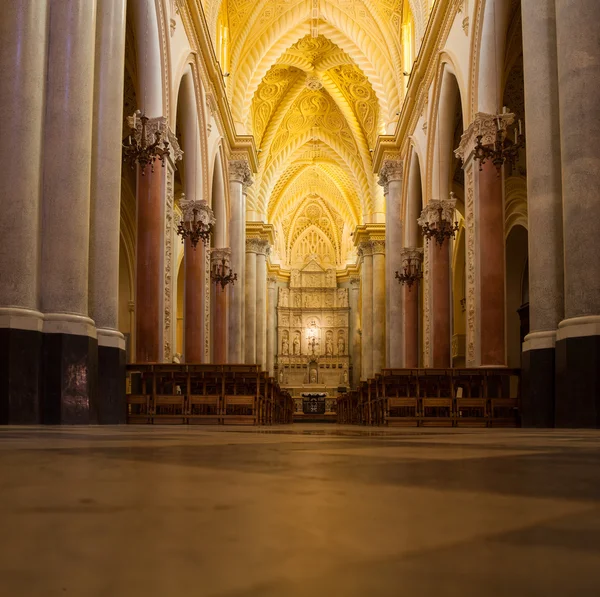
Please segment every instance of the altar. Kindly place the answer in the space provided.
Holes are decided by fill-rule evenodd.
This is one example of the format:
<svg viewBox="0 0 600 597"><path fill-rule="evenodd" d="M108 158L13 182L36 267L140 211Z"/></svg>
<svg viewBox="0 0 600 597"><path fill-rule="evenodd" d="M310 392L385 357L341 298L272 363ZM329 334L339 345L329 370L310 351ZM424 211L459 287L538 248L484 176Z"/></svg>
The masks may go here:
<svg viewBox="0 0 600 597"><path fill-rule="evenodd" d="M325 393L327 397L325 401L330 413L335 412L335 399L339 389L349 385L351 363L348 348L349 310L348 289L337 287L335 269L325 269L313 258L304 268L292 270L289 288L279 288L277 312L278 330L278 352L276 362L277 374L281 385L290 392L296 401L296 413L303 413L302 393L313 392Z"/></svg>

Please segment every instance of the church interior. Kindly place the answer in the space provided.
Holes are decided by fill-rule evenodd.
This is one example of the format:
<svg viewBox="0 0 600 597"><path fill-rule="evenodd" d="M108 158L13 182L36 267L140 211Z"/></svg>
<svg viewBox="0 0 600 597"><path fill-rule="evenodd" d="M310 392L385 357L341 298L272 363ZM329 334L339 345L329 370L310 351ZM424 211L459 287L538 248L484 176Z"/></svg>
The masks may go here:
<svg viewBox="0 0 600 597"><path fill-rule="evenodd" d="M0 540L0 574L13 595L308 595L397 595L401 591L427 595L595 595L600 514L600 298L600 13L596 0L21 0L6 3L0 15L0 154L7 169L0 187L0 471L0 515L8 531Z"/></svg>

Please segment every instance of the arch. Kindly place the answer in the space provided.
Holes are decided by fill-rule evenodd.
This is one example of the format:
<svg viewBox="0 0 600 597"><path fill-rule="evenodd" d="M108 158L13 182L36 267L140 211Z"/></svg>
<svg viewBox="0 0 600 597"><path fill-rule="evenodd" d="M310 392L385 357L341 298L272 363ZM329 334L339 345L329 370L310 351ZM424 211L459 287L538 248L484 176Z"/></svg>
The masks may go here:
<svg viewBox="0 0 600 597"><path fill-rule="evenodd" d="M229 215L227 195L225 182L224 154L222 144L214 157L213 178L211 188L211 204L216 220L213 237L212 235L213 247L219 248L228 246L228 225Z"/></svg>
<svg viewBox="0 0 600 597"><path fill-rule="evenodd" d="M412 247L422 246L422 238L417 221L423 208L424 201L422 181L423 173L418 151L416 147L411 144L407 169L408 173L405 194L406 198L404 202L404 230L405 246Z"/></svg>

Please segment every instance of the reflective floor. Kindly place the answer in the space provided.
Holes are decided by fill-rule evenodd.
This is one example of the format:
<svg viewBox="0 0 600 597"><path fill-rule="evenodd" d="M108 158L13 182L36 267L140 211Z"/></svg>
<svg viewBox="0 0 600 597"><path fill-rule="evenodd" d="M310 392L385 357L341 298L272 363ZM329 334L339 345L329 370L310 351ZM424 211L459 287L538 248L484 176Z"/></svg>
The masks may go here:
<svg viewBox="0 0 600 597"><path fill-rule="evenodd" d="M219 597L372 596L595 596L600 595L600 432L555 430L371 429L322 424L262 429L163 427L78 428L0 428L0 595L32 597L209 596Z"/></svg>

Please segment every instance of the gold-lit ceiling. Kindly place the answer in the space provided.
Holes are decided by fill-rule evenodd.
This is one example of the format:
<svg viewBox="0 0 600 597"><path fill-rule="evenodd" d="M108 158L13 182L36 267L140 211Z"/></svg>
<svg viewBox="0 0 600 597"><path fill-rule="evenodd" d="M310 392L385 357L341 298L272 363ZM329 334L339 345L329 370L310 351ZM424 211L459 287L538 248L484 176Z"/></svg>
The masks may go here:
<svg viewBox="0 0 600 597"><path fill-rule="evenodd" d="M404 86L400 30L405 0L273 0L204 0L204 10L216 39L228 39L226 53L220 52L221 67L228 72L227 89L234 119L239 132L253 134L259 151L259 169L248 197L248 207L277 228L275 254L286 267L297 266L307 251L317 248L324 261L343 267L352 256L350 233L355 226L384 211L382 192L372 171L371 152L377 137L396 122Z"/></svg>

